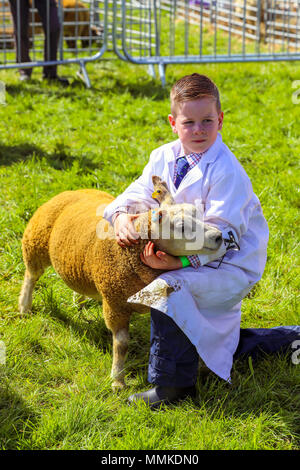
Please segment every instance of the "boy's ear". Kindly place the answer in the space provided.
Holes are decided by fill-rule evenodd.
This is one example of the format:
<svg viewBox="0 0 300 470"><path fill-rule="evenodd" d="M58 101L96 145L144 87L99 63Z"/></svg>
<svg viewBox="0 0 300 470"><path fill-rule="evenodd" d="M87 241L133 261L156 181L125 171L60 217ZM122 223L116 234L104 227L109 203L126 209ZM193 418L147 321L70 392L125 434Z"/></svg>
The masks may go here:
<svg viewBox="0 0 300 470"><path fill-rule="evenodd" d="M218 130L221 130L223 125L223 123L224 113L222 112L220 112L218 118Z"/></svg>
<svg viewBox="0 0 300 470"><path fill-rule="evenodd" d="M176 127L176 123L175 119L172 114L169 114L168 117L170 124L174 133L177 133Z"/></svg>

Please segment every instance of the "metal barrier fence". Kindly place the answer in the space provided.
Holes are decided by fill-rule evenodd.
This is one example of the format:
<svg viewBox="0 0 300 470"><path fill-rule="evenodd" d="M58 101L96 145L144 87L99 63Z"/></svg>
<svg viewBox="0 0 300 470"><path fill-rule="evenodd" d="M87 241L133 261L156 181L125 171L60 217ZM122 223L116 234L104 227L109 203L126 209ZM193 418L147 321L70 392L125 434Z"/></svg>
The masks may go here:
<svg viewBox="0 0 300 470"><path fill-rule="evenodd" d="M86 85L91 86L85 67L86 63L100 59L108 51L113 51L121 59L137 64L148 65L150 73L154 74L154 65L158 66L159 74L163 84L165 80L165 69L168 64L262 61L300 60L300 0L102 0L56 0L61 26L58 49L58 60L49 62L49 40L44 50L44 34L50 31L50 19L48 15L43 28L34 1L30 10L29 29L30 52L33 58L31 62L21 62L21 57L15 58L14 43L20 52L20 19L18 24L15 42L13 23L8 0L0 0L0 68L33 67L49 64L61 64L78 63ZM25 0L9 0L18 4Z"/></svg>
<svg viewBox="0 0 300 470"><path fill-rule="evenodd" d="M126 59L137 64L158 65L161 81L165 81L165 67L169 64L233 62L300 60L300 0L172 0L141 0L138 6L136 1L122 0L121 14L122 18L122 52ZM142 54L133 51L131 45L132 32L129 31L134 27L130 18L134 15L138 25L138 19L143 17L143 9L148 10L148 34L152 30L156 37L153 45L148 44L148 49L144 48ZM136 33L139 26L135 26Z"/></svg>
<svg viewBox="0 0 300 470"><path fill-rule="evenodd" d="M73 63L79 63L81 77L89 88L90 81L85 67L87 63L101 58L107 49L106 31L107 15L106 1L89 0L85 1L75 0L56 0L57 13L60 29L57 47L53 46L53 42L51 38L54 34L53 15L49 4L54 0L29 0L28 26L27 31L24 17L28 10L26 6L28 0L0 0L0 69L19 68L23 69L50 65L61 65ZM37 8L40 4L44 4L45 15L43 24ZM13 15L11 6L15 5L15 25ZM30 59L24 61L24 55L30 55ZM56 51L54 60L52 48ZM28 37L28 45L25 38Z"/></svg>

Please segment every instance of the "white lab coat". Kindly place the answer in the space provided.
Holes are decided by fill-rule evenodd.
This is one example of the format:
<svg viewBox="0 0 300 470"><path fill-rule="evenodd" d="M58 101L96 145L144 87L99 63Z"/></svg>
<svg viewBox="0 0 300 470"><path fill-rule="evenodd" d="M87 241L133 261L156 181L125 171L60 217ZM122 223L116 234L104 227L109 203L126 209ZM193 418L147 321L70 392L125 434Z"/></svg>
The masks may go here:
<svg viewBox="0 0 300 470"><path fill-rule="evenodd" d="M169 315L185 333L196 347L201 358L212 371L225 380L230 380L233 356L239 341L241 302L253 286L262 276L266 261L269 231L258 198L253 192L251 183L246 173L234 155L222 141L222 136L218 134L216 141L204 155L198 164L187 173L177 190L173 182L175 159L181 144L179 140L164 145L152 152L150 159L141 176L134 182L105 209L104 216L109 222L117 209L130 207L142 200L145 208L156 206L151 196L153 190L152 175L157 175L167 182L170 191L176 203L193 203L200 199L204 209L204 221L219 228L225 236L231 230L240 246L240 251L228 251L219 269L211 269L218 266L219 262L213 260L220 257L225 251L223 246L214 256L200 255L202 266L196 269L191 267L163 273L154 281L128 300L132 303L139 303L153 307ZM173 287L173 291L166 297L166 285Z"/></svg>

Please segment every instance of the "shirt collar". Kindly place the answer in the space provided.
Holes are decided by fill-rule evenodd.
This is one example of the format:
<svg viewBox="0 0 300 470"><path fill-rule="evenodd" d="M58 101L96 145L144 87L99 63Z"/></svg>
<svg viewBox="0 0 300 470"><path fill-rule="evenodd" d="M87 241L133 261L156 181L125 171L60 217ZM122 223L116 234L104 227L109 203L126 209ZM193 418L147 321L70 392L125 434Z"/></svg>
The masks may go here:
<svg viewBox="0 0 300 470"><path fill-rule="evenodd" d="M217 139L215 141L202 157L201 160L206 164L214 162L218 156L221 150L225 151L227 147L223 143L221 133L218 133ZM164 156L166 163L176 163L176 159L179 154L181 145L180 139L176 139L176 140L162 147ZM223 145L223 150L222 148Z"/></svg>
<svg viewBox="0 0 300 470"><path fill-rule="evenodd" d="M178 155L176 157L176 162L179 158L184 157L186 157L188 161L200 160L203 155L209 150L209 148L203 152L201 153L197 153L193 152L189 154L186 154L184 151L182 144L181 143Z"/></svg>

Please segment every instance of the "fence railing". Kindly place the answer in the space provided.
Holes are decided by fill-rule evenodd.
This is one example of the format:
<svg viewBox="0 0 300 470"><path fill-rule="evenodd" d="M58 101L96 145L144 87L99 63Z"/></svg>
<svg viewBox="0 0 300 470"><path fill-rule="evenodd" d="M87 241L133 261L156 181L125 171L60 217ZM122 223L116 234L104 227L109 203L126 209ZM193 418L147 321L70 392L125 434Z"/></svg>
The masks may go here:
<svg viewBox="0 0 300 470"><path fill-rule="evenodd" d="M61 26L57 61L51 63L45 55L44 40L45 30L39 18L34 0L30 12L29 29L31 61L25 64L13 53L16 41L20 35L15 33L8 0L0 0L0 68L41 66L47 63L67 64L78 63L87 85L90 85L85 67L86 63L100 59L108 51L113 51L123 60L149 66L152 74L157 64L160 77L164 83L166 66L170 64L185 63L230 62L292 60L300 60L300 0L102 0L56 0ZM13 0L18 3L23 0Z"/></svg>
<svg viewBox="0 0 300 470"><path fill-rule="evenodd" d="M183 63L266 61L300 60L300 0L172 0L143 0L139 2L134 1L122 0L122 50L126 59L137 64L158 65L161 79L164 81L165 68L168 64ZM154 26L155 34L155 45L148 48L149 54L139 54L132 50L129 34L130 18L134 11L136 17L141 15L141 5L150 12L149 18Z"/></svg>
<svg viewBox="0 0 300 470"><path fill-rule="evenodd" d="M0 69L17 68L30 68L50 65L61 65L76 63L80 66L80 73L87 86L91 86L85 67L86 63L97 60L102 57L107 48L107 10L106 1L89 0L85 1L73 0L57 0L56 5L60 28L60 32L57 47L56 59L54 61L51 40L53 18L49 6L49 0L44 0L46 12L43 23L38 10L36 1L32 0L30 4L28 19L28 28L25 34L24 15L24 0L16 0L10 2L6 0L0 0ZM14 3L16 12L15 25L9 3ZM22 55L30 55L30 60L22 61ZM24 35L28 36L28 45L24 39Z"/></svg>

